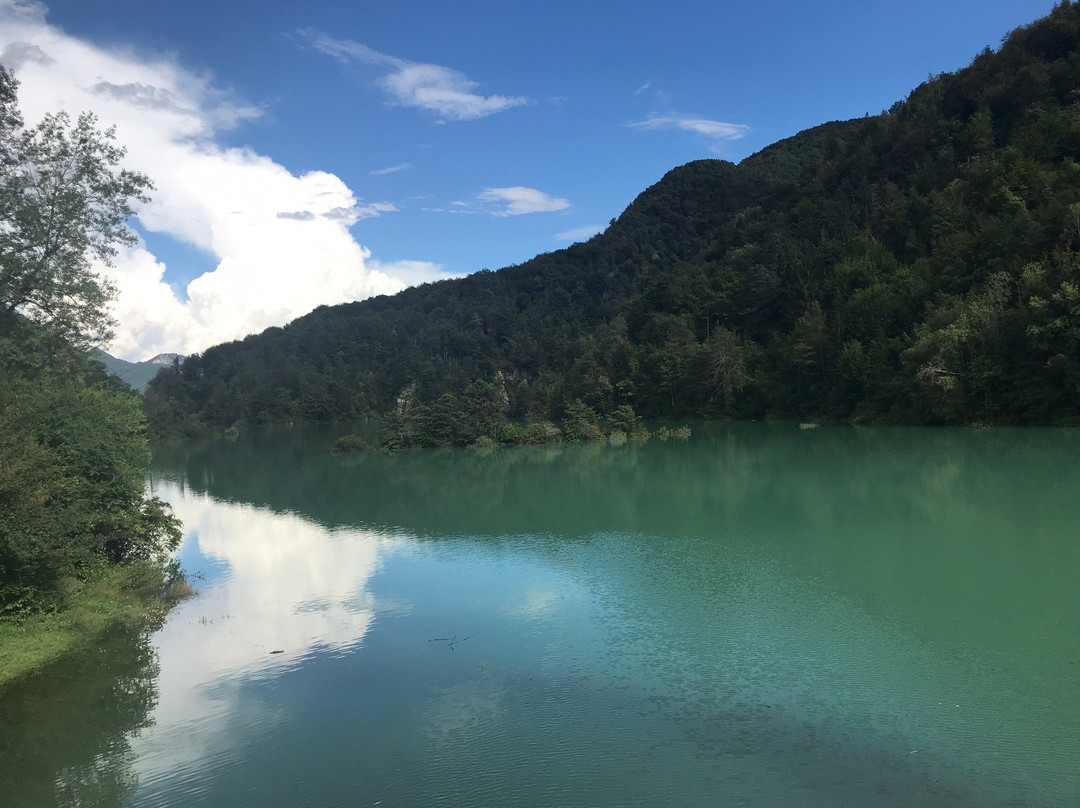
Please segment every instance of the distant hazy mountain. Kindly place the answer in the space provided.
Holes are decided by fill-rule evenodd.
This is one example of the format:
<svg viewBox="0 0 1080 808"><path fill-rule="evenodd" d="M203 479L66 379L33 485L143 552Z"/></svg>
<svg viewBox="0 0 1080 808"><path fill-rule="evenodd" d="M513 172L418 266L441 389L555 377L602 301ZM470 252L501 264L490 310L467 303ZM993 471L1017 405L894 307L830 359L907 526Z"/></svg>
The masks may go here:
<svg viewBox="0 0 1080 808"><path fill-rule="evenodd" d="M133 363L114 357L103 351L97 351L97 359L102 362L109 373L116 376L133 388L140 392L144 392L150 380L155 377L161 368L172 365L185 357L175 353L165 353L159 354L146 361Z"/></svg>

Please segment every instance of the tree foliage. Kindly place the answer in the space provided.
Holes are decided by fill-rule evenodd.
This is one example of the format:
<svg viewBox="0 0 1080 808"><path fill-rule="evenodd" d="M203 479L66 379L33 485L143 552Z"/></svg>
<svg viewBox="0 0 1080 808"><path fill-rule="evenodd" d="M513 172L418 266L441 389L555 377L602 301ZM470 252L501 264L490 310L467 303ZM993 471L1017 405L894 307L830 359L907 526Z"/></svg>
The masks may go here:
<svg viewBox="0 0 1080 808"><path fill-rule="evenodd" d="M93 578L105 565L140 560L163 565L179 539L178 524L161 501L144 497L144 474L149 457L144 414L138 397L126 386L106 376L101 365L91 360L84 347L107 332L110 287L90 270L91 257L109 258L117 244L129 238L125 223L131 201L148 187L144 177L115 168L123 152L111 144L112 134L97 132L89 115L70 127L64 115L49 116L33 130L23 131L15 101L15 81L0 66L0 616L64 607L65 581Z"/></svg>
<svg viewBox="0 0 1080 808"><path fill-rule="evenodd" d="M1080 141L1080 5L1063 1L1048 17L1009 34L998 51L984 51L964 70L934 77L882 115L822 125L771 146L736 165L720 160L697 161L676 169L643 193L601 236L499 271L409 289L395 296L318 309L286 326L209 350L158 376L147 396L153 426L162 434L253 422L346 418L394 410L404 389L426 408L480 380L505 389L508 418L558 418L575 399L604 416L627 404L646 417L762 417L915 423L1074 423L1080 421Z"/></svg>
<svg viewBox="0 0 1080 808"><path fill-rule="evenodd" d="M0 236L0 316L18 314L50 327L66 339L86 348L109 338L112 324L106 305L112 299L113 287L93 270L92 260L110 261L116 254L117 245L135 243L127 224L134 201L145 201L150 182L145 175L118 167L125 150L114 143L114 130L99 131L94 115L85 112L73 123L65 112L46 115L35 127L24 129L16 104L15 79L0 65Z"/></svg>
<svg viewBox="0 0 1080 808"><path fill-rule="evenodd" d="M0 613L63 606L62 583L67 578L90 578L106 564L135 560L162 562L179 538L178 527L162 502L144 497L144 473L149 458L145 435L145 420L138 397L111 382L84 358L80 373L72 373L72 366L81 360L75 356L63 371L30 377L0 366Z"/></svg>

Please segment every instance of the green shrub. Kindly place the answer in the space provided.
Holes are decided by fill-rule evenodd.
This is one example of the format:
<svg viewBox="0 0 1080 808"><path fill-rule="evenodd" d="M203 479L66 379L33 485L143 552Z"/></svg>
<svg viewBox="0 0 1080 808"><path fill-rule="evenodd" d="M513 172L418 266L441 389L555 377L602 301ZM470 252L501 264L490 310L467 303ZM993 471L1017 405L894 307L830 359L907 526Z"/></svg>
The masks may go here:
<svg viewBox="0 0 1080 808"><path fill-rule="evenodd" d="M330 451L336 454L342 454L360 452L369 448L367 443L358 435L350 433L340 437L333 444Z"/></svg>

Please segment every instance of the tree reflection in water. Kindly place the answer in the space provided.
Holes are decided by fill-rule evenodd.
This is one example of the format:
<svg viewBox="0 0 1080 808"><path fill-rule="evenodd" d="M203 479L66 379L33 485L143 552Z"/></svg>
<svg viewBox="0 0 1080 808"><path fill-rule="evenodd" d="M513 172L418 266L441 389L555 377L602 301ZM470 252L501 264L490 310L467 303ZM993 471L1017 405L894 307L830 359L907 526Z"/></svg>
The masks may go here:
<svg viewBox="0 0 1080 808"><path fill-rule="evenodd" d="M131 738L150 723L150 715L157 701L157 659L149 641L150 627L121 627L87 650L63 659L38 675L15 682L0 693L0 805L10 808L39 808L43 806L120 806L135 785Z"/></svg>

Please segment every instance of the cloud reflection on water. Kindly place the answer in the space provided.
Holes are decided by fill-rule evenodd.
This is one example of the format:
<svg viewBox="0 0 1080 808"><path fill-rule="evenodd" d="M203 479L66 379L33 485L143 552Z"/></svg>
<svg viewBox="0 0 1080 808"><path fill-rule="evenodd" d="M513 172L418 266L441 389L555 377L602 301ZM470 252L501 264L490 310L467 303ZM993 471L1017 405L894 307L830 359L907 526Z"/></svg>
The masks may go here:
<svg viewBox="0 0 1080 808"><path fill-rule="evenodd" d="M379 565L380 554L399 544L394 537L359 529L330 529L294 513L280 513L246 504L224 502L172 482L158 482L156 494L172 504L176 516L183 521L188 554L194 542L203 561L223 572L204 587L193 581L200 595L181 605L154 641L161 659L160 699L154 714L155 724L169 731L148 733L139 740L141 766L149 766L149 777L190 764L228 744L229 727L240 720L248 733L255 726L271 726L282 719L275 707L245 702L241 711L240 690L252 679L272 677L296 666L314 654L342 652L361 643L381 608L367 586ZM384 606L397 615L409 611L409 603L396 599Z"/></svg>

